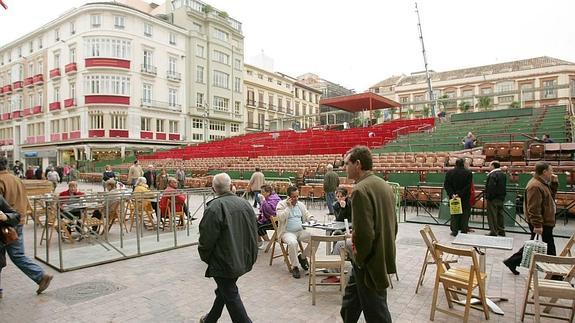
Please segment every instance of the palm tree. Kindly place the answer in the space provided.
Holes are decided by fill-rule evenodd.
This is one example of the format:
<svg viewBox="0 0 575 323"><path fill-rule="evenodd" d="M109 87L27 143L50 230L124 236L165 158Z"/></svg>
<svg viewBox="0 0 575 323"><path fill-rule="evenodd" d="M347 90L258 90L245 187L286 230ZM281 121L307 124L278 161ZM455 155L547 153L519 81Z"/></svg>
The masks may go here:
<svg viewBox="0 0 575 323"><path fill-rule="evenodd" d="M471 108L471 104L467 101L461 101L458 106L459 106L459 108L462 112L466 112Z"/></svg>
<svg viewBox="0 0 575 323"><path fill-rule="evenodd" d="M430 115L431 110L429 106L427 104L425 105L424 105L422 110L424 118L425 117L429 117Z"/></svg>
<svg viewBox="0 0 575 323"><path fill-rule="evenodd" d="M520 102L516 101L514 101L510 103L509 107L512 108L517 109L515 108L520 108Z"/></svg>
<svg viewBox="0 0 575 323"><path fill-rule="evenodd" d="M488 110L491 106L492 102L491 103L491 98L486 96L481 96L480 98L479 96L479 101L478 105L480 109Z"/></svg>

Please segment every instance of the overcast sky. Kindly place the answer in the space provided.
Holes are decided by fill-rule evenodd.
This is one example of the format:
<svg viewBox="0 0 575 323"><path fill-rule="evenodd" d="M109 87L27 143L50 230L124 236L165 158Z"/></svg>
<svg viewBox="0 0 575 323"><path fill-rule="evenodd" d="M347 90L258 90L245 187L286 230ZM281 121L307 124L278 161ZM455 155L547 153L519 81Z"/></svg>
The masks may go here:
<svg viewBox="0 0 575 323"><path fill-rule="evenodd" d="M245 39L245 56L247 62L262 51L275 60L274 70L293 76L313 72L328 80L362 92L372 85L392 75L407 74L424 69L413 1L397 0L357 0L351 1L329 0L205 0L217 9L226 11L230 16L242 22ZM536 1L528 0L418 0L428 61L430 69L441 71L541 56L549 56L575 62L575 30L572 16L575 11L575 0ZM8 10L0 9L0 46L52 20L70 8L79 6L90 1L80 0L2 0L9 6Z"/></svg>

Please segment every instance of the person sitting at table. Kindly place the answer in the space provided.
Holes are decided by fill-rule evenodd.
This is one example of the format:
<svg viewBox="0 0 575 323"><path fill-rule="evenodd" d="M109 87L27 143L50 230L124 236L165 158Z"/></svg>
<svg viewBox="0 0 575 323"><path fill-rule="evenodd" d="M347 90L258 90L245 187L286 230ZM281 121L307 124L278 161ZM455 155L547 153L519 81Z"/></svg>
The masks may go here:
<svg viewBox="0 0 575 323"><path fill-rule="evenodd" d="M278 230L277 234L288 246L290 262L292 267L292 276L298 280L301 276L297 263L299 262L303 270L308 270L309 266L307 258L310 254L311 248L310 242L311 234L303 228L303 223L308 222L314 218L309 212L303 203L298 201L299 193L297 186L290 186L287 190L287 199L279 202L276 208L276 212L278 217ZM298 242L306 242L307 245L302 254L298 254Z"/></svg>
<svg viewBox="0 0 575 323"><path fill-rule="evenodd" d="M135 182L135 186L133 192L136 193L140 193L135 195L139 198L153 199L155 196L155 194L151 192L151 191L147 184L147 179L144 177L138 177ZM152 201L150 200L151 205L154 210L158 209L157 208L157 203L156 201ZM142 194L142 193L150 192L149 194Z"/></svg>
<svg viewBox="0 0 575 323"><path fill-rule="evenodd" d="M347 259L351 259L352 253L352 240L351 229L349 233L345 233L346 238L345 241L337 241L333 247L332 252L331 250L331 255L340 255L341 249L345 247L346 257ZM329 276L321 281L323 283L337 283L341 280L336 276ZM340 271L337 269L329 269L329 272L337 273Z"/></svg>
<svg viewBox="0 0 575 323"><path fill-rule="evenodd" d="M77 181L70 181L68 184L68 190L64 191L59 194L60 200L60 206L65 207L70 204L77 203L79 202L79 198L86 194L78 190ZM72 222L67 225L68 230L71 234L71 228L74 226L77 232L80 232L80 227L75 223L81 218L82 212L82 208L78 208L70 207L72 208L67 208L61 212L64 217Z"/></svg>
<svg viewBox="0 0 575 323"><path fill-rule="evenodd" d="M260 213L257 220L258 230L258 247L262 249L263 245L262 238L266 241L270 241L266 230L273 230L273 227L271 223L271 218L276 215L276 209L277 205L281 199L275 192L270 185L265 184L261 186L261 194L259 195L261 203L260 204Z"/></svg>
<svg viewBox="0 0 575 323"><path fill-rule="evenodd" d="M352 215L351 202L348 196L348 190L343 187L338 187L336 190L336 201L333 205L335 217L335 221L343 222L346 218L350 224L352 221Z"/></svg>
<svg viewBox="0 0 575 323"><path fill-rule="evenodd" d="M171 212L172 202L172 198L175 199L175 211L176 213L184 211L185 217L189 219L189 215L188 208L186 204L187 197L183 194L177 194L176 192L178 188L178 183L177 179L173 177L168 177L168 187L165 189L159 202L159 206L161 214L162 219L166 217L169 209ZM179 224L183 227L183 222ZM191 218L190 220L195 220L195 218Z"/></svg>

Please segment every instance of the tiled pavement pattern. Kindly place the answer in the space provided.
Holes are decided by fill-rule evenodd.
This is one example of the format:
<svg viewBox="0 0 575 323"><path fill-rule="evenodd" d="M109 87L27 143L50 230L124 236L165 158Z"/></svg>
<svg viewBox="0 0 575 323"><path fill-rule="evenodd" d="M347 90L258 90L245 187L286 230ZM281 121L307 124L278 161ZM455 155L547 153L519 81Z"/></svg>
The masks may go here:
<svg viewBox="0 0 575 323"><path fill-rule="evenodd" d="M200 260L195 246L65 273L58 273L48 269L55 277L49 289L39 297L35 295L36 285L9 262L7 267L2 271L2 287L4 291L4 298L0 300L0 322L195 322L210 309L214 296L215 282L204 277L205 266ZM268 266L269 255L260 250L260 256L252 271L241 278L238 283L241 295L248 312L254 322L341 322L339 315L341 296L335 292L319 295L316 306L311 306L311 296L307 289L307 276L298 280L292 279L280 257L275 260L273 266ZM397 240L397 258L400 282L394 281L394 289L388 289L388 301L394 322L428 322L429 317L435 268L430 266L423 286L418 295L414 292L425 250L418 231L422 225L401 223ZM487 258L488 286L488 295L509 297L509 302L499 303L506 314L502 317L491 313L489 322L519 322L527 270L520 269L521 275L513 276L501 262L511 251L489 250ZM451 241L448 227L432 226L440 241ZM32 254L32 226L28 225L25 232L28 255ZM459 322L459 320L437 312L435 322ZM513 234L515 251L527 239L526 235ZM471 322L485 321L480 312L471 310ZM312 212L321 218L326 211L313 208ZM562 248L566 240L557 238L558 250ZM220 322L230 322L226 309ZM444 295L440 294L441 303L445 306ZM529 316L525 322L533 322ZM479 230L474 234L485 234ZM326 290L334 291L333 286Z"/></svg>

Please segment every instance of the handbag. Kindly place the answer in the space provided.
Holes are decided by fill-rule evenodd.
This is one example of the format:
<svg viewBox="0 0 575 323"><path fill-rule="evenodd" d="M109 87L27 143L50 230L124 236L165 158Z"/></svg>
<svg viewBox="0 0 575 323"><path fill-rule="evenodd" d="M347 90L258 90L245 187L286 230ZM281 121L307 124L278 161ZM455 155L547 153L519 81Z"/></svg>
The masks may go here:
<svg viewBox="0 0 575 323"><path fill-rule="evenodd" d="M547 254L547 243L537 239L540 238L538 234L535 236L535 240L529 240L524 243L522 256L522 260L520 266L522 267L529 268L531 263L532 258L534 253Z"/></svg>
<svg viewBox="0 0 575 323"><path fill-rule="evenodd" d="M13 243L19 239L16 229L11 226L5 225L0 227L0 241L5 245L9 245Z"/></svg>
<svg viewBox="0 0 575 323"><path fill-rule="evenodd" d="M450 214L453 215L458 215L463 213L461 201L461 198L457 197L449 200Z"/></svg>

